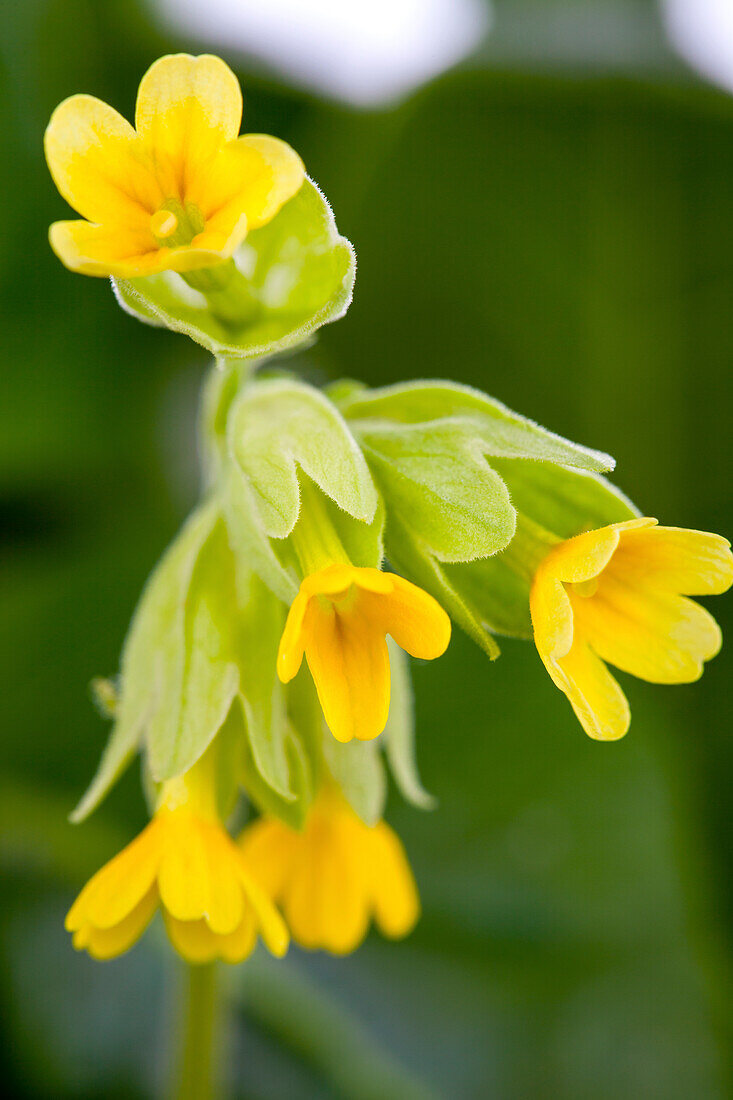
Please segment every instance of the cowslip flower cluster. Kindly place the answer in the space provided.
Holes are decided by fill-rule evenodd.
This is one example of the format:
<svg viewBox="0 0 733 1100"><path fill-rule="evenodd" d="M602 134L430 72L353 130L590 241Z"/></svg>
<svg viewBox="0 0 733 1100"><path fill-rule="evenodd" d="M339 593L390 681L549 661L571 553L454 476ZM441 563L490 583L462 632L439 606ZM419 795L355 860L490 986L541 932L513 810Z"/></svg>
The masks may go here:
<svg viewBox="0 0 733 1100"><path fill-rule="evenodd" d="M547 670L592 738L614 740L629 729L630 705L605 663L655 683L690 683L720 648L720 631L709 613L687 597L721 593L733 583L733 558L727 541L717 535L662 526L644 517L606 478L612 458L557 436L479 391L451 381L399 383L376 390L345 380L321 390L284 371L263 378L255 369L271 355L302 343L348 307L354 275L354 250L338 233L329 206L288 144L266 135L238 135L243 102L235 74L218 58L178 55L158 60L140 82L135 130L109 106L89 96L72 96L55 111L46 134L46 156L58 189L84 219L51 226L51 245L68 268L91 275L111 275L119 303L135 316L188 335L216 356L203 396L204 497L154 571L132 620L113 697L115 724L96 776L74 817L79 821L96 807L138 750L158 801L149 826L85 886L66 918L75 946L103 959L127 951L159 909L175 950L192 963L246 959L258 935L278 957L292 938L303 947L344 954L360 945L373 921L388 938L405 936L419 917L419 895L402 844L384 820L385 766L406 798L424 808L430 801L417 776L407 656L430 661L443 655L457 624L494 660L500 635L533 639ZM261 814L237 841L227 829L228 813L242 796Z"/></svg>

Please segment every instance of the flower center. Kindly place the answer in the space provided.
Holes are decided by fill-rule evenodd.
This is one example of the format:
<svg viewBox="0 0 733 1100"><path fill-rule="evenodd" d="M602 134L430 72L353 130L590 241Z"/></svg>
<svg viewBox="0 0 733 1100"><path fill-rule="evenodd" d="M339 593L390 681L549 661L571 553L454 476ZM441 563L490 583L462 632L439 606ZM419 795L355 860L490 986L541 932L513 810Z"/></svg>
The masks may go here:
<svg viewBox="0 0 733 1100"><path fill-rule="evenodd" d="M169 199L150 217L150 229L159 247L175 248L190 245L195 237L205 229L205 220L198 207L192 203L182 203L176 199Z"/></svg>

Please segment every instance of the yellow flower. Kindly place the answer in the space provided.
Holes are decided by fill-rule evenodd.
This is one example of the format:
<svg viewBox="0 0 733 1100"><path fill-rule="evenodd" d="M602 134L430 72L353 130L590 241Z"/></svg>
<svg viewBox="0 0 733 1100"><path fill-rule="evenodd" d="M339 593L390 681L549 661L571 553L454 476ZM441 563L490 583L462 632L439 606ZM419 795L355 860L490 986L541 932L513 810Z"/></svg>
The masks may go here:
<svg viewBox="0 0 733 1100"><path fill-rule="evenodd" d="M334 786L322 789L310 812L303 833L298 833L274 818L261 818L245 830L239 842L253 876L272 900L281 906L294 940L306 949L323 949L338 955L352 952L364 939L372 916L385 936L398 939L412 930L419 916L420 904L416 886L401 841L383 820L371 828L362 822Z"/></svg>
<svg viewBox="0 0 733 1100"><path fill-rule="evenodd" d="M389 633L398 645L416 658L432 659L441 655L449 644L451 629L449 617L432 597L413 584L392 573L344 564L333 564L305 577L290 609L278 652L278 675L285 684L297 674L305 654L329 728L339 741L347 742L354 738L369 740L379 735L386 725L390 696L390 664L385 635Z"/></svg>
<svg viewBox="0 0 733 1100"><path fill-rule="evenodd" d="M722 593L733 583L733 559L726 539L711 533L657 526L656 519L639 518L584 533L556 545L538 567L529 596L536 647L554 683L567 695L585 731L592 737L609 741L625 735L631 721L627 698L603 662L653 683L689 683L701 677L704 662L717 654L721 644L721 631L710 614L686 596Z"/></svg>
<svg viewBox="0 0 733 1100"><path fill-rule="evenodd" d="M170 269L183 272L216 264L230 257L249 231L267 223L299 189L305 176L301 160L288 145L271 136L255 134L238 137L243 102L237 78L223 61L215 57L180 54L159 58L142 78L137 97L135 129L110 106L90 95L75 95L62 102L53 113L45 137L45 155L55 183L63 197L85 220L55 222L50 229L51 246L67 268L87 274L130 278Z"/></svg>
<svg viewBox="0 0 733 1100"><path fill-rule="evenodd" d="M290 939L281 917L249 873L242 852L220 824L211 794L190 779L195 770L165 784L159 809L142 833L90 879L66 917L66 929L73 934L73 945L100 960L120 955L137 942L160 905L171 942L180 954L191 963L204 963L218 957L235 964L251 954L258 932L274 956L284 956Z"/></svg>

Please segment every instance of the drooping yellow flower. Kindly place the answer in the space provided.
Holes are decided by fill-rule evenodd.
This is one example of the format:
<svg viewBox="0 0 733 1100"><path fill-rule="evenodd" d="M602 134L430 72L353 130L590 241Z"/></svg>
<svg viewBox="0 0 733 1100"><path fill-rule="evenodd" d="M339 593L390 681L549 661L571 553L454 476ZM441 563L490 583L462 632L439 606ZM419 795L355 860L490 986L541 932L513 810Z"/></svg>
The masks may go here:
<svg viewBox="0 0 733 1100"><path fill-rule="evenodd" d="M185 776L165 783L159 808L144 831L88 881L67 915L65 928L73 934L73 945L100 960L124 954L140 937L160 905L170 940L179 953L191 963L203 963L219 958L231 963L239 962L252 952L258 933L272 953L280 958L287 950L289 938L282 918L250 874L241 851L219 822L210 787L191 779L194 769Z"/></svg>
<svg viewBox="0 0 733 1100"><path fill-rule="evenodd" d="M390 665L385 635L389 634L400 647L417 658L434 659L446 650L451 634L450 619L437 602L423 590L393 573L338 563L306 576L289 611L278 654L278 675L285 684L297 674L305 654L329 729L338 740L346 743L353 738L368 740L378 736L386 725L390 696Z"/></svg>
<svg viewBox="0 0 733 1100"><path fill-rule="evenodd" d="M337 789L330 786L321 790L310 812L303 833L296 832L275 818L262 817L245 830L239 842L251 872L268 896L281 907L293 939L307 950L323 949L339 956L353 951L364 939L372 917L384 935L398 939L410 933L420 914L420 904L416 886L401 841L384 820L369 828L354 812Z"/></svg>
<svg viewBox="0 0 733 1100"><path fill-rule="evenodd" d="M249 231L266 224L299 189L305 176L301 160L287 144L271 136L256 134L238 136L243 102L237 78L219 57L178 54L159 58L142 78L137 97L135 129L110 106L90 95L75 95L62 102L53 113L45 137L46 160L60 193L85 220L55 222L50 229L51 246L67 268L91 275L130 278L169 269L181 272L212 266L230 257Z"/></svg>
<svg viewBox="0 0 733 1100"><path fill-rule="evenodd" d="M689 683L701 677L704 662L717 654L721 644L721 631L711 615L687 596L722 593L733 583L733 558L728 541L718 535L691 530L658 526L655 519L639 518L584 533L556 545L538 567L529 597L536 647L554 683L566 694L586 732L592 737L609 741L625 735L631 721L627 698L604 662L652 683Z"/></svg>

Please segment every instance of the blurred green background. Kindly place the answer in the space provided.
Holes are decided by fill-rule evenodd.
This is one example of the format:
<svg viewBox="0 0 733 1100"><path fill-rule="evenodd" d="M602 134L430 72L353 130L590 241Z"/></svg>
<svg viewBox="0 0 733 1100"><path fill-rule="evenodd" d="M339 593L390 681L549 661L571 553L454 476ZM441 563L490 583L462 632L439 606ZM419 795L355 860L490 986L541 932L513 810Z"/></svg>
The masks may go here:
<svg viewBox="0 0 733 1100"><path fill-rule="evenodd" d="M644 511L674 524L731 533L731 399L733 260L733 100L696 79L671 54L653 3L496 1L491 34L460 66L395 105L359 109L303 91L222 48L244 81L246 129L277 133L299 149L360 258L351 312L292 363L316 381L347 374L377 385L414 376L449 377L478 386L558 432L617 456L617 482ZM375 935L346 961L292 951L283 964L258 957L229 975L237 1008L230 1030L232 1096L257 1100L413 1097L596 1100L733 1097L733 833L731 825L730 645L696 685L664 689L621 678L632 700L633 729L620 744L601 745L586 738L529 645L509 642L494 665L458 634L444 660L414 669L422 776L441 806L422 815L391 796L387 815L405 840L424 898L424 920L404 945L388 944ZM108 731L87 696L91 677L115 672L122 639L144 579L197 495L196 466L190 444L205 357L182 337L138 325L117 308L106 282L66 273L47 247L47 224L66 213L43 164L41 135L55 103L77 90L97 94L131 118L138 79L156 55L201 44L167 29L134 0L26 0L3 7L0 218L3 399L0 403L2 746L0 769L0 1053L5 1091L13 1097L143 1098L161 1087L170 1051L165 1026L179 976L152 934L127 957L102 966L72 952L62 915L84 879L142 825L146 815L134 767L89 823L72 828L65 817L90 777ZM720 598L713 609L732 638L733 603Z"/></svg>

